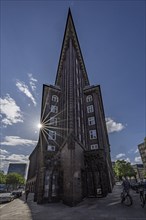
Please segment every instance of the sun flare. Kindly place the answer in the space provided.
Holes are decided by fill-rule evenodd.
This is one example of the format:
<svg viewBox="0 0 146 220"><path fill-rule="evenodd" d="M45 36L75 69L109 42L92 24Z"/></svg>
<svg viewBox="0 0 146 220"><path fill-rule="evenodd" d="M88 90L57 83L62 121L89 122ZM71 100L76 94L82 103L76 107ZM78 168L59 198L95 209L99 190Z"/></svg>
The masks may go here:
<svg viewBox="0 0 146 220"><path fill-rule="evenodd" d="M41 123L40 122L37 126L38 128L42 128L43 127Z"/></svg>

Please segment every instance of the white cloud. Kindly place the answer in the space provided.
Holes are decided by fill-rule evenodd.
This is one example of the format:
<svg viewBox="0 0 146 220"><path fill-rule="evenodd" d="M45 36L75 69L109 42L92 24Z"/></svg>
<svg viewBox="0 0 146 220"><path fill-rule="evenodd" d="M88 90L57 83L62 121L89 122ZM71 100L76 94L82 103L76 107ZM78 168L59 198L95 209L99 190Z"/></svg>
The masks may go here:
<svg viewBox="0 0 146 220"><path fill-rule="evenodd" d="M134 153L139 153L139 149L137 148Z"/></svg>
<svg viewBox="0 0 146 220"><path fill-rule="evenodd" d="M7 157L5 155L0 155L0 160L3 160Z"/></svg>
<svg viewBox="0 0 146 220"><path fill-rule="evenodd" d="M9 152L5 150L1 149L0 150L0 155L4 154L8 154Z"/></svg>
<svg viewBox="0 0 146 220"><path fill-rule="evenodd" d="M24 84L26 83L18 81L17 80L16 85L20 91L24 93L28 98L30 98L34 105L35 107L37 104L34 97L33 96L29 90L28 86Z"/></svg>
<svg viewBox="0 0 146 220"><path fill-rule="evenodd" d="M37 141L33 140L25 139L23 139L18 136L7 136L3 139L5 140L1 143L1 145L10 146L18 146L23 145L27 146L36 145Z"/></svg>
<svg viewBox="0 0 146 220"><path fill-rule="evenodd" d="M19 122L23 122L22 112L21 111L20 107L16 104L15 100L11 98L9 94L7 94L5 98L4 96L4 99L0 98L0 102L1 104L0 106L1 114L5 116L2 120L2 123L7 126L7 125L11 125Z"/></svg>
<svg viewBox="0 0 146 220"><path fill-rule="evenodd" d="M142 163L141 157L139 156L137 157L135 157L135 162L138 163Z"/></svg>
<svg viewBox="0 0 146 220"><path fill-rule="evenodd" d="M36 85L37 79L33 78L32 73L28 73L28 74L30 81L29 83L33 92L34 91L36 90Z"/></svg>
<svg viewBox="0 0 146 220"><path fill-rule="evenodd" d="M125 160L125 161L130 163L130 158L127 158L123 160Z"/></svg>
<svg viewBox="0 0 146 220"><path fill-rule="evenodd" d="M112 119L108 117L107 119L106 117L106 124L108 132L109 133L118 132L124 129L125 127L125 126L121 124L123 123L118 123L116 122Z"/></svg>
<svg viewBox="0 0 146 220"><path fill-rule="evenodd" d="M118 159L125 156L125 154L123 153L118 153L120 154L116 155L117 160Z"/></svg>
<svg viewBox="0 0 146 220"><path fill-rule="evenodd" d="M7 158L6 156L4 160L6 161L13 162L23 162L28 161L28 156L29 158L28 154L27 156L20 154L21 155L17 154L11 154L13 155L9 155Z"/></svg>
<svg viewBox="0 0 146 220"><path fill-rule="evenodd" d="M37 82L37 79L33 78L32 73L28 73L28 75L31 81Z"/></svg>

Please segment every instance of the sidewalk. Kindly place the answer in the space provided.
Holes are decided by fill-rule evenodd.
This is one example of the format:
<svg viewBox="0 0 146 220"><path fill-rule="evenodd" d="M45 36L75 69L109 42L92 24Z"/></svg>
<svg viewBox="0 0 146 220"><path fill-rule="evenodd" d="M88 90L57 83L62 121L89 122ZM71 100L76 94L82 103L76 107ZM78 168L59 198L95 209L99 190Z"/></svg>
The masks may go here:
<svg viewBox="0 0 146 220"><path fill-rule="evenodd" d="M133 204L131 207L127 207L120 202L120 198L121 186L115 186L113 192L114 193L109 194L107 197L98 199L99 198L90 198L86 199L79 204L75 207L69 207L61 203L58 203L38 205L37 203L33 202L33 194L30 194L28 198L28 202L27 203L31 212L32 218L32 220L146 220L146 207L144 208L143 209L140 205L139 194L137 194L133 191L131 191L131 194L133 198Z"/></svg>

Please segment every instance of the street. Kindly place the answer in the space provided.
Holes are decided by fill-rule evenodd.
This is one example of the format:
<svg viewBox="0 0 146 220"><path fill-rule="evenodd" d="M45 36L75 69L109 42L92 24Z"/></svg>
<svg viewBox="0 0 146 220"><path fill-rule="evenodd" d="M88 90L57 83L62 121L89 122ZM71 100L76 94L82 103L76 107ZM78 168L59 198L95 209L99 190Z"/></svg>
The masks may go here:
<svg viewBox="0 0 146 220"><path fill-rule="evenodd" d="M114 188L113 193L109 194L106 198L90 198L86 199L76 206L74 207L69 207L61 203L62 202L58 203L38 205L33 201L33 194L31 193L29 194L27 204L24 200L24 194L20 199L16 199L10 203L0 204L0 220L146 220L146 205L143 209L140 204L139 194L133 191L131 193L133 200L133 206L127 207L123 204L121 204L120 199L121 186L117 185Z"/></svg>

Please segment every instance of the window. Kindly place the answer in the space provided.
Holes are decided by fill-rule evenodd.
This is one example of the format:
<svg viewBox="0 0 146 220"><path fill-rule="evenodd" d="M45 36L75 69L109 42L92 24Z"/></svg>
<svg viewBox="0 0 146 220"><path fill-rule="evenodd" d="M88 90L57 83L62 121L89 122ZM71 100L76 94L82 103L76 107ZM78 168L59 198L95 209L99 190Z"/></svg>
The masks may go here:
<svg viewBox="0 0 146 220"><path fill-rule="evenodd" d="M52 101L57 102L58 102L59 98L58 100L58 96L54 95L52 97Z"/></svg>
<svg viewBox="0 0 146 220"><path fill-rule="evenodd" d="M92 100L92 95L88 95L86 98L86 102L91 102Z"/></svg>
<svg viewBox="0 0 146 220"><path fill-rule="evenodd" d="M95 112L94 111L93 105L89 105L88 107L87 105L87 113Z"/></svg>
<svg viewBox="0 0 146 220"><path fill-rule="evenodd" d="M99 149L98 148L98 144L95 144L91 145L91 150Z"/></svg>
<svg viewBox="0 0 146 220"><path fill-rule="evenodd" d="M50 151L55 151L55 146L52 145L48 145L47 150Z"/></svg>
<svg viewBox="0 0 146 220"><path fill-rule="evenodd" d="M48 139L51 140L56 140L56 131L53 131L49 130Z"/></svg>
<svg viewBox="0 0 146 220"><path fill-rule="evenodd" d="M89 133L90 139L96 139L97 137L96 130L90 130Z"/></svg>
<svg viewBox="0 0 146 220"><path fill-rule="evenodd" d="M89 117L88 120L88 125L94 125L95 123L95 117Z"/></svg>
<svg viewBox="0 0 146 220"><path fill-rule="evenodd" d="M52 105L51 106L51 112L56 113L58 113L58 106Z"/></svg>
<svg viewBox="0 0 146 220"><path fill-rule="evenodd" d="M50 126L51 125L53 125L57 126L57 118L55 117L51 117L49 121Z"/></svg>

